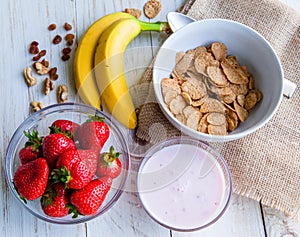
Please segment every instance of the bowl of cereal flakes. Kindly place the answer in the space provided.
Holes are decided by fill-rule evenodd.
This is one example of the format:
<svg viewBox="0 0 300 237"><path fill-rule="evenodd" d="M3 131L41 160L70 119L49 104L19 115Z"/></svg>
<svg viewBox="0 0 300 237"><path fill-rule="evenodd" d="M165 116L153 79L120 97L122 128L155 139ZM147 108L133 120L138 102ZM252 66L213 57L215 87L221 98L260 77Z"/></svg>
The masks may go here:
<svg viewBox="0 0 300 237"><path fill-rule="evenodd" d="M153 70L153 81L156 98L165 116L174 126L185 134L204 141L213 142L222 142L236 140L256 131L267 123L272 117L278 108L282 99L283 91L283 71L279 60L271 45L258 32L247 26L231 20L221 19L207 19L194 22L186 25L175 32L164 42L155 59Z"/></svg>

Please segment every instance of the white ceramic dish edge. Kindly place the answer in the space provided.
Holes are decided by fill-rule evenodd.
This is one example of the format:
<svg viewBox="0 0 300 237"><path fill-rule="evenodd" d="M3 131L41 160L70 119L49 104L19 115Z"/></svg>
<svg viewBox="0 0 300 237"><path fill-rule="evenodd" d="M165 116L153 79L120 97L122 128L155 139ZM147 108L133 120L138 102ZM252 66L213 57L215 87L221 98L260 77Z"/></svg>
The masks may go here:
<svg viewBox="0 0 300 237"><path fill-rule="evenodd" d="M207 19L188 24L171 35L163 44L158 53L154 64L153 75L154 91L162 111L172 124L184 133L192 137L209 142L225 142L239 139L257 130L266 124L273 116L277 110L282 99L283 89L283 72L280 61L271 45L259 33L247 26L231 20L219 19ZM160 83L163 77L169 77L171 72L175 65L175 58L176 52L183 51L194 48L201 45L208 45L214 41L219 41L225 43L228 49L228 54L236 55L242 65L246 65L248 70L253 74L256 81L256 87L261 90L264 98L250 113L247 121L243 123L234 131L225 136L219 136L206 134L198 132L182 124L176 120L163 101ZM259 79L267 76L275 81L272 83L266 79L263 80ZM186 37L193 32L199 31L192 37ZM227 37L232 33L234 37Z"/></svg>

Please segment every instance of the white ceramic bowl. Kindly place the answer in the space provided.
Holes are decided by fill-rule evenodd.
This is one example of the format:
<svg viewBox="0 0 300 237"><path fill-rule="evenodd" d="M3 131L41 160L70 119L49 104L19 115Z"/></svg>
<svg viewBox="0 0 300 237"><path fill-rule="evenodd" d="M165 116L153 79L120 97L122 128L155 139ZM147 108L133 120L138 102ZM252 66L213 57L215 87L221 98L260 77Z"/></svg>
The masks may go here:
<svg viewBox="0 0 300 237"><path fill-rule="evenodd" d="M267 123L272 117L278 108L282 98L283 90L283 71L279 59L270 44L257 32L251 28L240 23L234 21L222 19L208 19L191 23L183 27L171 35L164 43L158 53L154 64L153 75L153 79L155 94L158 102L163 112L171 123L185 134L204 141L215 142L221 142L235 140L243 137L257 130ZM196 131L180 123L172 114L164 102L161 90L161 80L166 77L169 77L175 65L175 56L177 52L189 50L201 45L208 45L215 41L223 42L227 46L228 54L237 56L240 64L246 66L248 71L253 74L255 81L255 87L259 89L263 95L263 100L254 107L250 112L247 120L239 125L234 131L225 136L210 135Z"/></svg>

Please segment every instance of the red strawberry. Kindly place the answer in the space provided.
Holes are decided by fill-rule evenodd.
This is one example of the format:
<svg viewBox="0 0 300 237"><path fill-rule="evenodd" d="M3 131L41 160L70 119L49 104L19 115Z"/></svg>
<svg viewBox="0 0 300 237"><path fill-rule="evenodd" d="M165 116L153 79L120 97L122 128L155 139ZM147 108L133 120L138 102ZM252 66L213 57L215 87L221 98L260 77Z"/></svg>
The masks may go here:
<svg viewBox="0 0 300 237"><path fill-rule="evenodd" d="M56 183L58 184L48 185L48 186L46 190L41 199L41 205L43 210L46 215L54 217L62 217L68 215L69 209L67 205L69 202L69 190L65 189L65 188L64 184L60 183Z"/></svg>
<svg viewBox="0 0 300 237"><path fill-rule="evenodd" d="M51 134L46 136L44 139L42 147L43 151L43 155L47 161L50 167L53 168L58 157L65 151L69 149L76 149L76 146L73 140L65 136L64 134L57 133L55 134Z"/></svg>
<svg viewBox="0 0 300 237"><path fill-rule="evenodd" d="M92 180L88 185L83 188L78 190L74 190L71 194L70 199L71 204L74 206L73 210L74 216L72 217L76 217L78 214L87 215L91 215L95 214L102 204L108 192L109 192L112 181L112 179L108 177L104 177L104 178Z"/></svg>
<svg viewBox="0 0 300 237"><path fill-rule="evenodd" d="M75 134L80 125L72 121L68 120L55 120L50 127L51 134L52 133L66 133L71 139L73 136L73 134Z"/></svg>
<svg viewBox="0 0 300 237"><path fill-rule="evenodd" d="M31 134L29 130L28 132L24 132L25 135L28 139L24 146L25 147L21 149L19 153L19 157L22 165L23 164L27 163L30 161L37 159L37 158L42 156L42 144L43 138L39 136L37 131L32 131L32 133Z"/></svg>
<svg viewBox="0 0 300 237"><path fill-rule="evenodd" d="M36 159L42 156L41 153L42 153L38 148L37 150L32 146L27 146L22 148L19 153L19 157L22 165Z"/></svg>
<svg viewBox="0 0 300 237"><path fill-rule="evenodd" d="M13 181L16 189L20 196L25 199L29 200L33 200L41 196L44 192L46 188L49 174L49 168L47 163L44 158L39 158L29 162L18 167L14 175Z"/></svg>
<svg viewBox="0 0 300 237"><path fill-rule="evenodd" d="M80 144L83 149L93 149L97 151L100 151L109 137L110 131L108 125L104 122L104 118L97 116L91 116L87 121L80 126L77 132L76 137Z"/></svg>
<svg viewBox="0 0 300 237"><path fill-rule="evenodd" d="M78 151L73 149L74 150L67 150L60 155L57 161L56 165L56 169L53 170L51 174L51 179L55 180L57 182L61 182L65 183L68 188L76 189L80 189L87 185L92 179L94 175L89 169L86 164L80 157Z"/></svg>
<svg viewBox="0 0 300 237"><path fill-rule="evenodd" d="M122 165L118 157L120 156L120 153L118 152L114 152L114 148L112 145L109 152L102 154L102 155L99 160L99 163L97 167L97 174L99 177L108 176L112 178L116 178L120 174L122 167Z"/></svg>
<svg viewBox="0 0 300 237"><path fill-rule="evenodd" d="M97 152L93 150L77 150L79 154L79 156L86 165L87 167L93 175L96 173L97 166L98 160L98 152Z"/></svg>

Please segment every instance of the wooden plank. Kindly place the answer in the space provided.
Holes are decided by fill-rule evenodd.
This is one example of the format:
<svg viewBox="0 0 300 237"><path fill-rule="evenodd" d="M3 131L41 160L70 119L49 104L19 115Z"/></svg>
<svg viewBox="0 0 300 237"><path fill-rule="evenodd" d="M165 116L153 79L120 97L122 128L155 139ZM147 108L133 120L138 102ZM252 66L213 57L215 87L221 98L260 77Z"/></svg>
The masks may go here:
<svg viewBox="0 0 300 237"><path fill-rule="evenodd" d="M300 2L297 0L279 0L282 2L295 9L298 11L300 11Z"/></svg>
<svg viewBox="0 0 300 237"><path fill-rule="evenodd" d="M262 221L260 207L259 203L250 199L240 196L233 194L230 204L227 210L224 214L217 222L203 230L192 232L184 233L172 231L172 237L213 237L220 236L241 237L239 236L248 237L261 237L265 236L263 223Z"/></svg>
<svg viewBox="0 0 300 237"><path fill-rule="evenodd" d="M1 124L2 137L1 142L1 167L4 167L4 160L6 148L11 137L17 127L28 113L28 90L26 85L22 76L22 70L26 62L24 55L25 44L22 42L18 43L18 39L24 39L23 25L16 25L17 16L22 13L17 9L13 10L15 1L7 1L3 3L2 2L0 10L1 34L2 39L5 43L5 47L1 47L1 55L7 55L5 60L2 56L0 62L0 69L4 77L1 78L1 86L0 88L3 101L0 108ZM23 230L22 221L22 217L26 215L30 216L30 214L20 207L9 191L5 178L4 172L1 172L0 180L1 184L0 203L1 216L0 227L0 236L17 236Z"/></svg>
<svg viewBox="0 0 300 237"><path fill-rule="evenodd" d="M43 95L42 90L44 77L38 77L38 85L28 89L23 77L23 69L32 64L32 55L29 55L28 50L30 42L36 39L40 44L40 49L47 49L47 53L46 57L50 62L50 64L59 68L58 72L60 76L56 83L64 83L73 84L69 79L69 72L73 71L67 69L72 62L62 63L60 59L60 50L64 47L63 43L55 46L50 43L54 33L65 34L62 25L66 20L73 23L75 5L73 1L33 1L29 2L18 0L12 0L10 1L2 1L0 10L1 34L5 47L1 47L1 55L3 55L0 60L1 78L1 89L2 103L0 108L2 137L1 142L1 165L3 165L6 148L11 137L17 127L31 112L29 104L32 100L41 101L45 106L56 103L56 96L54 91L48 96ZM54 225L40 221L19 205L8 189L3 172L1 172L0 215L1 215L0 228L0 236L22 237L33 236L86 236L85 224L70 226ZM50 32L47 30L48 24L53 22L57 23L58 28L56 32Z"/></svg>
<svg viewBox="0 0 300 237"><path fill-rule="evenodd" d="M281 212L273 208L271 208L264 206L263 208L263 212L267 236L273 237L286 236L299 236L300 232L300 215L299 213L298 217L292 218L286 216Z"/></svg>

